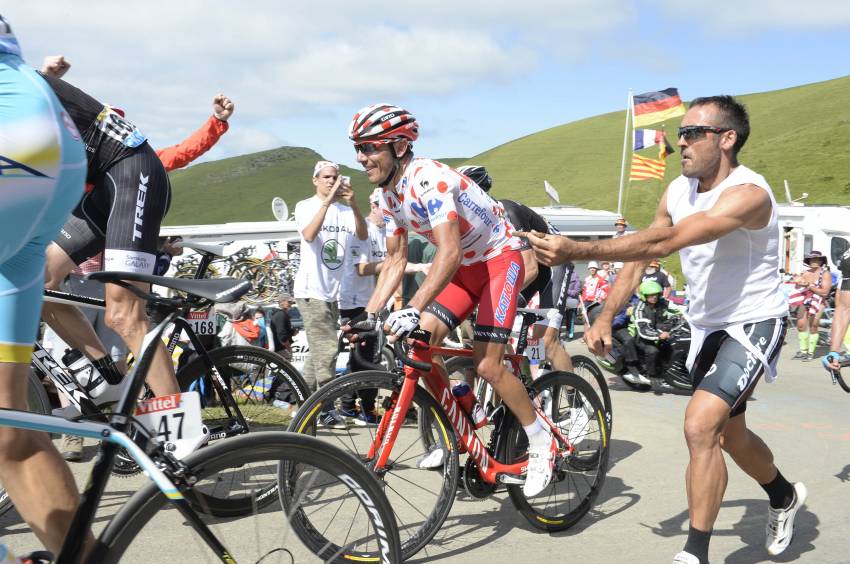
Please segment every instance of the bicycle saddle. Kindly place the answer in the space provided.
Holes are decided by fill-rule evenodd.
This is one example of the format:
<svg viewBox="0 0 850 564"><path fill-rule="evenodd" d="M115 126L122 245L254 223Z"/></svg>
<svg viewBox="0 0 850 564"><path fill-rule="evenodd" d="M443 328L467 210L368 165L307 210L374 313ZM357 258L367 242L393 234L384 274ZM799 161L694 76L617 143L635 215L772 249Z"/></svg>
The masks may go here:
<svg viewBox="0 0 850 564"><path fill-rule="evenodd" d="M174 245L176 247L189 248L197 251L211 254L220 257L227 256L224 245L222 244L200 242L188 239L184 239Z"/></svg>
<svg viewBox="0 0 850 564"><path fill-rule="evenodd" d="M105 271L89 274L86 278L106 283L111 282L134 281L145 282L180 291L218 303L227 303L236 301L250 290L252 286L250 281L234 278L194 279L172 278L136 273Z"/></svg>

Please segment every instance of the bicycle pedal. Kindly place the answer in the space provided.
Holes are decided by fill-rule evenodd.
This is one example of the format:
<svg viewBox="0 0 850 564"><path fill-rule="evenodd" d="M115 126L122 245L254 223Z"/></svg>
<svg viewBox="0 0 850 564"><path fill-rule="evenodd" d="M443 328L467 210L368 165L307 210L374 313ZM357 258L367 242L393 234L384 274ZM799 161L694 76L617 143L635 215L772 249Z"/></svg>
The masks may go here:
<svg viewBox="0 0 850 564"><path fill-rule="evenodd" d="M521 485L525 483L525 476L520 476L508 474L497 474L497 481L502 484Z"/></svg>

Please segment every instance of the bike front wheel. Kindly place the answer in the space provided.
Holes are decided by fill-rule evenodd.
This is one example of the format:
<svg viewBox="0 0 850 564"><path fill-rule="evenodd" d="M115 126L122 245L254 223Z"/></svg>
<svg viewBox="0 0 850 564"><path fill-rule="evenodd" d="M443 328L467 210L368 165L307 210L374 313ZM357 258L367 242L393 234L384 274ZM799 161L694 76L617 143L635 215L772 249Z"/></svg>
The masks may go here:
<svg viewBox="0 0 850 564"><path fill-rule="evenodd" d="M192 488L182 492L193 505L202 504L205 496L196 495L218 488L224 481L243 498L262 495L264 481L281 476L289 482L284 488L289 494L289 512L255 503L249 519L214 518L210 512L199 512L199 516L228 551L229 560L211 551L180 512L168 504L168 500L152 482L133 496L102 533L88 562L196 561L297 562L307 561L340 562L372 561L397 563L402 561L397 528L390 505L374 477L351 455L311 437L283 432L263 432L246 435L216 444L192 454L184 460L189 474L199 480ZM320 550L311 550L292 522L301 513L309 514L312 522L323 531L328 541ZM261 481L244 480L244 466L255 467L255 476L265 474ZM146 542L132 543L142 537ZM157 539L153 548L149 539Z"/></svg>
<svg viewBox="0 0 850 564"><path fill-rule="evenodd" d="M571 357L573 365L573 373L583 378L586 382L590 384L602 401L606 418L606 429L608 433L609 440L612 432L613 418L613 410L611 397L607 382L601 370L595 362L589 357L582 355L575 355Z"/></svg>
<svg viewBox="0 0 850 564"><path fill-rule="evenodd" d="M348 451L369 468L373 468L383 446L376 437L394 416L400 428L385 468L374 473L381 483L394 512L400 530L403 558L410 558L429 542L441 527L451 508L456 492L458 477L458 457L457 444L451 424L438 403L421 387L417 387L406 417L395 413L396 403L404 376L381 371L364 371L337 378L324 386L301 407L292 422L289 430L312 435ZM302 519L294 519L294 526L303 527L303 535L312 538L312 546L318 547L326 542L321 527L317 526L309 513L298 513ZM322 416L332 410L345 415L345 425L330 426L322 423L328 420ZM290 507L288 492L282 491L284 506L288 511ZM418 423L428 421L428 432L421 433ZM423 439L433 436L434 445Z"/></svg>

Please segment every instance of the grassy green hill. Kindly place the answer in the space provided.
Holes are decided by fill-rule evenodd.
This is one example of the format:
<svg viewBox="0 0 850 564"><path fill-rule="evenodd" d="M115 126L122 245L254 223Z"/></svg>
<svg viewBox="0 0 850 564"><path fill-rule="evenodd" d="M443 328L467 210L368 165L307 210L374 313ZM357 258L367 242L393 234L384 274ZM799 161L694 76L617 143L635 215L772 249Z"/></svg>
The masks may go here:
<svg viewBox="0 0 850 564"><path fill-rule="evenodd" d="M738 96L749 108L753 132L740 155L741 162L766 176L779 200L784 202L783 179L788 179L795 197L808 191L810 203L847 203L850 199L850 77L776 91ZM469 159L455 158L441 160L455 166L472 163L486 165L494 179L493 194L500 198L512 198L532 206L549 203L542 186L546 179L558 189L562 203L595 209L616 210L622 151L625 110L593 117L548 129L501 145ZM310 178L313 165L321 156L309 149L288 147L196 165L171 174L175 196L166 223L171 225L271 219L270 202L273 196L282 196L293 209L295 202L314 193ZM623 211L633 226L644 227L649 223L664 187L681 172L678 155L670 156L664 181L644 181L628 184ZM362 172L345 168L364 207L371 188ZM664 123L672 143L681 117ZM655 148L641 153L657 158ZM674 260L669 265L678 271Z"/></svg>

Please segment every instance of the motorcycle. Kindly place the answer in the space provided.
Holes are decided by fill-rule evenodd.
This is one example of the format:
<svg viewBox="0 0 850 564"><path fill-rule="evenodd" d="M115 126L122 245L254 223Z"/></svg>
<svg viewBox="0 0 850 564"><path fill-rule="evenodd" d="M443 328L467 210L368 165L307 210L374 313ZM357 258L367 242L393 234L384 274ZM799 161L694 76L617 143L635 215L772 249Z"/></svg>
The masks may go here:
<svg viewBox="0 0 850 564"><path fill-rule="evenodd" d="M670 337L659 343L660 351L658 360L663 383L671 388L692 393L692 381L686 363L691 341L691 334L689 324L682 318L674 318L658 328L670 333ZM619 376L625 384L634 389L645 390L650 388L645 385L628 381L623 376L627 371L622 355L615 347L606 357L596 357L599 364L608 371Z"/></svg>

